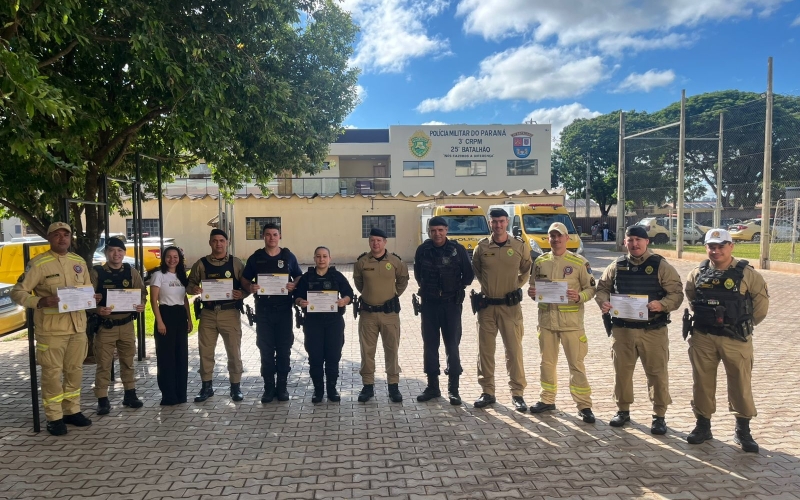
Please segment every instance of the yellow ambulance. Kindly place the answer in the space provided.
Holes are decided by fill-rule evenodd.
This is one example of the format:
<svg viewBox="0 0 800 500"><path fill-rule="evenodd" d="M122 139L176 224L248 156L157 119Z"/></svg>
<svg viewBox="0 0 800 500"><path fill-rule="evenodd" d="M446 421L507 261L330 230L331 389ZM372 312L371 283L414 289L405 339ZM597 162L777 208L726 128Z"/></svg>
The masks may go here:
<svg viewBox="0 0 800 500"><path fill-rule="evenodd" d="M448 232L447 237L461 243L471 256L480 240L490 235L487 219L480 206L472 204L448 204L440 205L432 203L418 205L421 210L421 226L420 243L428 239L428 223L431 218L438 216L444 218L448 224Z"/></svg>
<svg viewBox="0 0 800 500"><path fill-rule="evenodd" d="M529 204L517 203L508 203L501 205L493 205L489 207L489 211L495 208L501 208L509 214L509 231L512 235L520 237L530 248L533 258L550 251L550 246L547 232L551 224L559 221L565 225L569 233L569 239L567 243L567 249L575 253L582 254L584 249L583 243L566 208L562 204L546 203L533 203Z"/></svg>

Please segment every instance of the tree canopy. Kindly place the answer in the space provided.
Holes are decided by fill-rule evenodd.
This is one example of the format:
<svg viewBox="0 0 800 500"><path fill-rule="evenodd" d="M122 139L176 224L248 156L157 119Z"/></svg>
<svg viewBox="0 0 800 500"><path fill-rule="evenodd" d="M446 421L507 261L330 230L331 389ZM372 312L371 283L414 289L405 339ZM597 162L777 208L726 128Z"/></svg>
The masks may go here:
<svg viewBox="0 0 800 500"><path fill-rule="evenodd" d="M684 183L686 201L697 200L716 190L716 174L718 159L718 142L691 140L695 138L717 139L719 130L719 114L724 113L722 200L725 207L753 207L761 201L763 168L765 100L756 93L729 90L698 95L687 99L687 140ZM608 209L616 200L618 161L619 110L590 119L578 119L561 131L559 146L553 152L554 177L570 192L585 197L586 162L590 163L591 178L590 195L607 215ZM650 204L660 205L677 197L678 126L651 134L640 140L629 140L626 146L626 199L638 207ZM800 98L776 95L774 101L772 187L774 200L783 197L782 188L787 185L800 185ZM680 121L680 102L653 113L626 111L626 135Z"/></svg>
<svg viewBox="0 0 800 500"><path fill-rule="evenodd" d="M260 0L213 2L202 1L168 2L151 0L20 0L0 6L0 139L4 158L0 170L0 203L42 234L51 220L64 220L57 201L66 198L101 200L104 176L129 177L134 171L134 153L139 152L161 161L167 180L205 158L222 189L233 189L252 179L263 185L278 172L316 171L341 130L341 123L355 106L358 69L347 67L357 27L333 0ZM78 252L89 255L105 227L100 206L75 204L69 216L78 236ZM151 190L155 177L155 161L144 161L141 174ZM121 206L118 185L108 191L115 206Z"/></svg>

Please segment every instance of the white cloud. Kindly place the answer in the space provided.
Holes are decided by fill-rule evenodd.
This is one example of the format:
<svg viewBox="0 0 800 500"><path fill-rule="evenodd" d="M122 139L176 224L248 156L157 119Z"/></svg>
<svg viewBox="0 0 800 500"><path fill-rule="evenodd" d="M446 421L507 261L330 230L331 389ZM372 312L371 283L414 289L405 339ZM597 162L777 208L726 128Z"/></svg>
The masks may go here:
<svg viewBox="0 0 800 500"><path fill-rule="evenodd" d="M354 125L343 125L343 128L348 129L357 129L360 128Z"/></svg>
<svg viewBox="0 0 800 500"><path fill-rule="evenodd" d="M799 26L800 26L800 14L791 24L792 27Z"/></svg>
<svg viewBox="0 0 800 500"><path fill-rule="evenodd" d="M541 108L531 111L522 122L528 122L532 120L540 124L551 124L551 132L552 142L555 144L559 142L561 130L578 118L592 118L602 115L597 111L592 111L578 102L553 108Z"/></svg>
<svg viewBox="0 0 800 500"><path fill-rule="evenodd" d="M534 44L530 44L492 55L481 61L479 75L460 78L444 97L426 99L417 106L418 112L450 111L472 107L480 103L495 99L518 99L532 102L548 98L564 98L576 96L586 91L604 78L604 67L600 56L585 56L556 48L547 48Z"/></svg>
<svg viewBox="0 0 800 500"><path fill-rule="evenodd" d="M642 74L636 73L629 74L620 84L617 89L617 92L634 92L638 91L649 92L654 88L661 87L671 84L675 79L675 74L672 70L660 71L651 69Z"/></svg>
<svg viewBox="0 0 800 500"><path fill-rule="evenodd" d="M342 5L344 10L351 12L353 18L361 27L360 37L350 64L366 71L383 72L401 72L411 59L418 58L434 54L449 54L449 40L429 35L423 21L436 16L449 4L449 0L343 0Z"/></svg>
<svg viewBox="0 0 800 500"><path fill-rule="evenodd" d="M652 38L675 42L667 38L671 30L696 26L705 22L768 15L788 0L607 0L602 1L584 0L561 0L557 2L550 0L460 0L456 14L465 17L464 27L467 32L478 34L488 39L497 39L520 34L532 34L535 41L542 42L554 37L559 45L568 46L589 42L610 43L604 39L624 38L639 39L646 46L646 40Z"/></svg>
<svg viewBox="0 0 800 500"><path fill-rule="evenodd" d="M368 94L366 88L361 85L356 85L356 90L357 104L359 104L363 103L366 99Z"/></svg>
<svg viewBox="0 0 800 500"><path fill-rule="evenodd" d="M423 125L432 126L436 126L447 125L447 123L438 121L428 121L430 122L425 122L421 124Z"/></svg>

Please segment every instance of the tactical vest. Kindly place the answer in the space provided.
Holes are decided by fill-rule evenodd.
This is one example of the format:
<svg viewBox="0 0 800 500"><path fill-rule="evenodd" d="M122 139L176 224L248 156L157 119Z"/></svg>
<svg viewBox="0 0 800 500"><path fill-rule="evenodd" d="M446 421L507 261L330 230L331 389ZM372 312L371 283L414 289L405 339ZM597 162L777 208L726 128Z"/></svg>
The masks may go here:
<svg viewBox="0 0 800 500"><path fill-rule="evenodd" d="M95 292L102 294L102 299L96 304L100 307L105 307L107 300L107 289L128 289L132 287L132 269L129 263L123 263L121 269L117 270L110 269L107 271L105 267L101 265L93 266L98 276L98 283Z"/></svg>
<svg viewBox="0 0 800 500"><path fill-rule="evenodd" d="M306 276L308 287L308 291L339 291L339 283L334 278L336 271L335 266L329 266L327 273L323 276L319 276L316 272L315 267L309 267ZM338 310L339 314L344 315L346 309L340 307ZM317 313L306 317L307 320L310 316L324 315L333 313Z"/></svg>
<svg viewBox="0 0 800 500"><path fill-rule="evenodd" d="M431 240L427 240L423 245L421 257L421 284L420 293L423 298L440 299L453 299L461 289L461 261L456 243L448 239L443 249L436 248Z"/></svg>
<svg viewBox="0 0 800 500"><path fill-rule="evenodd" d="M716 335L745 338L751 334L753 329L753 300L748 290L744 295L740 291L741 283L744 277L744 269L750 264L745 260L740 260L735 267L724 270L714 269L709 266L709 261L705 260L701 264L695 282L696 296L692 303L694 311L694 324L700 331Z"/></svg>
<svg viewBox="0 0 800 500"><path fill-rule="evenodd" d="M260 249L253 253L248 262L252 261L255 264L256 274L289 274L289 257L290 253L289 249L284 247L276 258L268 255L265 249ZM256 307L264 307L268 305L272 307L282 307L291 308L293 301L291 295L272 295L268 296L264 295L256 295Z"/></svg>
<svg viewBox="0 0 800 500"><path fill-rule="evenodd" d="M233 261L233 257L229 256L228 261L224 264L220 266L212 265L206 257L201 258L204 268L206 279L232 279L233 283L233 290L241 290L241 283L235 276ZM230 300L220 300L212 302L205 302L203 307L212 307L215 305L221 305L236 302L236 301L232 299Z"/></svg>
<svg viewBox="0 0 800 500"><path fill-rule="evenodd" d="M648 302L664 298L666 294L658 279L658 270L663 257L654 253L642 263L637 265L630 262L626 256L619 257L616 261L616 270L613 286L615 294L638 295L648 295ZM656 313L649 311L648 320L657 319L666 316L666 313Z"/></svg>

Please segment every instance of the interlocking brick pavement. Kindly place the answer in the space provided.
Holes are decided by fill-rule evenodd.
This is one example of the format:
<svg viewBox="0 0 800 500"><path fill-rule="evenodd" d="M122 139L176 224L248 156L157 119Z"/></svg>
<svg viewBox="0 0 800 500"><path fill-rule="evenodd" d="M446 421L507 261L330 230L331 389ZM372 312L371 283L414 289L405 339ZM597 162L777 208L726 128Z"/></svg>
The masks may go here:
<svg viewBox="0 0 800 500"><path fill-rule="evenodd" d="M411 311L409 292L402 298L401 389L406 400L401 404L389 403L379 344L376 398L365 405L355 401L360 389L358 331L348 310L340 383L343 402L311 405L312 392L301 331L295 331L289 403L260 404L262 386L254 330L245 325L243 343L245 401L236 404L229 399L224 347L218 344L214 397L203 403L160 408L152 339L148 339L148 359L136 363L137 389L146 406L136 411L121 407L122 383L111 386L112 414L97 418L92 390L94 365L85 368L82 404L93 425L83 430L69 426L69 434L59 438L32 432L26 341L0 342L0 498L121 499L167 498L232 500L322 498L445 499L542 498L800 498L800 431L795 424L800 406L800 342L798 306L791 275L765 271L773 301L769 316L756 331L754 385L759 417L753 421L753 431L762 453L745 455L732 441L734 419L722 410L713 419L715 440L695 447L684 440L694 423L690 408L691 372L679 320L670 325L671 349L670 372L673 403L667 415L669 432L660 438L649 434L651 412L642 368L635 370L636 403L632 407L632 424L618 430L606 424L615 411L610 348L596 306L588 304L586 317L590 348L586 361L598 423L582 424L567 390L569 373L563 355L559 362L558 411L540 416L514 412L505 384L503 345L498 337L498 403L491 409L477 410L468 405L453 407L444 399L418 404L414 398L425 387L419 321ZM529 404L539 399L535 304L524 302L526 399ZM466 309L464 315L462 396L470 404L481 392L476 380L476 318ZM617 256L598 246L586 249L596 276ZM190 369L198 369L197 337L190 338ZM725 411L725 371L719 370L719 408ZM695 263L672 261L684 278ZM190 372L190 396L201 385L197 372ZM352 265L339 266L350 277Z"/></svg>

